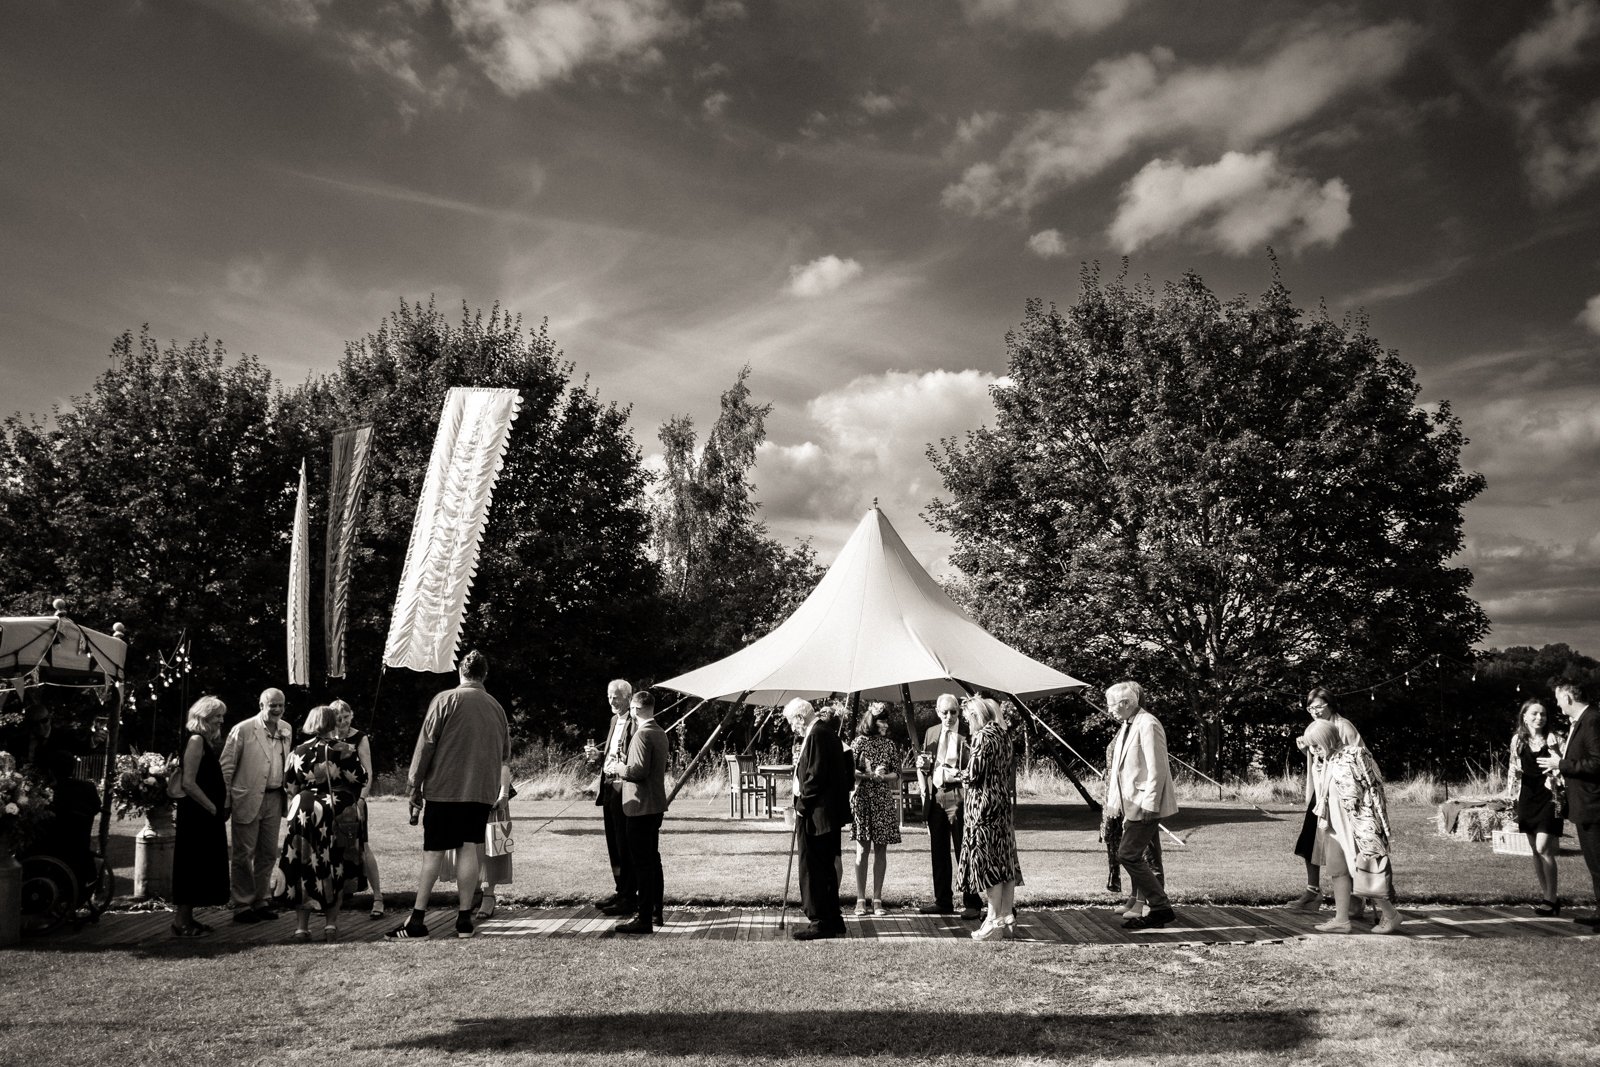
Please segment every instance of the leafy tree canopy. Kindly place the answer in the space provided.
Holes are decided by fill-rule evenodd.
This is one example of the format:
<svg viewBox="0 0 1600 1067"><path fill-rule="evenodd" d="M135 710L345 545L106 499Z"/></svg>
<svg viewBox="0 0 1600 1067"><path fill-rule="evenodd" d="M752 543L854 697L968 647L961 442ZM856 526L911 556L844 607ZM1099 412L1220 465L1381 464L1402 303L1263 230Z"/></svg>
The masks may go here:
<svg viewBox="0 0 1600 1067"><path fill-rule="evenodd" d="M929 450L949 495L930 504L930 520L955 538L953 561L967 577L973 607L984 622L1031 653L1099 681L1130 675L1144 680L1182 730L1194 730L1207 763L1218 761L1224 726L1300 719L1292 695L1319 680L1369 674L1437 652L1462 658L1487 621L1467 592L1471 573L1447 564L1461 544L1461 508L1483 488L1482 477L1461 471L1457 457L1465 440L1448 404L1420 407L1413 369L1364 329L1302 314L1278 282L1257 300L1220 300L1192 273L1162 289L1105 283L1089 269L1078 302L1064 311L1030 300L1021 325L1007 335L1008 378L993 390L996 424ZM1243 762L1244 731L1231 731L1230 762Z"/></svg>

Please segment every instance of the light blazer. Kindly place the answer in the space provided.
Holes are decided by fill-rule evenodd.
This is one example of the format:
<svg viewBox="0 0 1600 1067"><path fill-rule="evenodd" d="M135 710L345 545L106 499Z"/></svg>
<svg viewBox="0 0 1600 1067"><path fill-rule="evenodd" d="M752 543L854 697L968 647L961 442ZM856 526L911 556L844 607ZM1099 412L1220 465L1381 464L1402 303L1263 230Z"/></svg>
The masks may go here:
<svg viewBox="0 0 1600 1067"><path fill-rule="evenodd" d="M266 726L258 713L235 725L229 733L219 757L224 780L229 792L233 819L242 822L251 822L258 817L274 752ZM278 736L286 742L282 747L285 758L292 749L292 732L288 722L280 718L277 728Z"/></svg>
<svg viewBox="0 0 1600 1067"><path fill-rule="evenodd" d="M1125 819L1168 818L1179 810L1172 781L1164 730L1158 719L1146 710L1140 709L1129 723L1128 732L1115 766L1108 768L1108 775L1117 782Z"/></svg>
<svg viewBox="0 0 1600 1067"><path fill-rule="evenodd" d="M664 730L654 719L636 726L628 750L627 764L621 775L622 810L625 816L640 816L664 813L667 809L665 784L665 776L669 755L668 739Z"/></svg>

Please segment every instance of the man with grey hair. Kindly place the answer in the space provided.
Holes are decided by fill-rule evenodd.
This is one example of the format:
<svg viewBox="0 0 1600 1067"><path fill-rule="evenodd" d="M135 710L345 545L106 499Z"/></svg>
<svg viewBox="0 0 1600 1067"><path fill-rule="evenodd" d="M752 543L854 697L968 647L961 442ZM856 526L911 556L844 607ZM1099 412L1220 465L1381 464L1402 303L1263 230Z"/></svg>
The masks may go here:
<svg viewBox="0 0 1600 1067"><path fill-rule="evenodd" d="M1562 756L1545 755L1537 761L1546 772L1559 772L1565 780L1570 818L1596 893L1597 909L1593 915L1573 919L1577 923L1600 930L1600 724L1589 702L1591 695L1583 684L1563 681L1555 686L1556 702L1572 725Z"/></svg>
<svg viewBox="0 0 1600 1067"><path fill-rule="evenodd" d="M510 756L509 724L502 705L485 690L489 662L480 651L468 651L459 662L459 685L433 697L420 730L408 776L412 807L422 806L423 850L418 869L416 901L407 922L384 935L389 941L427 937L426 910L446 852L455 849L458 896L455 936L468 939L476 933L470 910L473 892L479 884L487 823L491 810L509 800L510 775L507 770Z"/></svg>
<svg viewBox="0 0 1600 1067"><path fill-rule="evenodd" d="M840 907L838 861L841 854L841 828L849 819L849 795L854 776L853 766L830 722L821 720L811 703L798 697L785 706L783 714L794 733L803 739L796 765L793 794L796 828L800 836L799 867L802 907L811 924L791 935L796 941L842 937L846 930Z"/></svg>
<svg viewBox="0 0 1600 1067"><path fill-rule="evenodd" d="M278 841L286 808L284 773L292 741L292 729L283 720L287 700L281 689L269 688L260 693L258 714L235 725L225 741L219 760L231 809L231 892L234 922L249 923L278 918L269 906L271 877L278 857Z"/></svg>
<svg viewBox="0 0 1600 1067"><path fill-rule="evenodd" d="M627 915L635 910L636 878L627 844L626 817L623 808L623 778L606 770L607 765L617 761L626 764L635 726L630 710L633 687L626 679L615 679L607 685L607 699L612 714L603 746L587 746L586 753L592 769L599 772L596 805L602 807L604 832L615 891L596 905L607 915Z"/></svg>
<svg viewBox="0 0 1600 1067"><path fill-rule="evenodd" d="M970 756L970 739L961 732L959 700L955 695L947 693L937 697L936 710L940 721L926 730L918 760L918 769L931 854L934 901L920 909L921 914L950 914L955 912L953 897L953 860L959 858L962 840L964 795L958 772L965 768ZM977 918L983 902L973 893L964 893L961 915L965 920Z"/></svg>
<svg viewBox="0 0 1600 1067"><path fill-rule="evenodd" d="M1150 864L1146 851L1160 828L1160 821L1178 812L1163 726L1143 705L1144 691L1137 682L1123 681L1106 689L1107 711L1122 723L1113 744L1111 764L1107 769L1106 814L1123 816L1123 835L1117 858L1129 876L1133 894L1127 909L1135 912L1140 897L1149 904L1150 912L1142 916L1135 914L1123 921L1123 928L1138 930L1162 927L1176 918L1162 881Z"/></svg>

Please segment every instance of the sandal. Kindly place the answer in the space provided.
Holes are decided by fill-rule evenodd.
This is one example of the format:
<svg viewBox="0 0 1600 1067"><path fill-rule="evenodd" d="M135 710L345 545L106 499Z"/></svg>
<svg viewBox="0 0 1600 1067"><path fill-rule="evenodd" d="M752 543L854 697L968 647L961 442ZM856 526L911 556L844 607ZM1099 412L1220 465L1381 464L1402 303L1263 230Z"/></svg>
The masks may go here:
<svg viewBox="0 0 1600 1067"><path fill-rule="evenodd" d="M858 899L855 905L854 912L855 916L865 916L868 912L867 903L865 899Z"/></svg>
<svg viewBox="0 0 1600 1067"><path fill-rule="evenodd" d="M885 916L889 913L881 899L877 899L872 913L876 916Z"/></svg>
<svg viewBox="0 0 1600 1067"><path fill-rule="evenodd" d="M484 893L480 905L473 915L473 919L477 922L482 922L492 917L496 909L496 898L494 893Z"/></svg>
<svg viewBox="0 0 1600 1067"><path fill-rule="evenodd" d="M338 938L339 928L337 923L330 922L325 924L323 934L323 939L325 943L332 943L336 942Z"/></svg>
<svg viewBox="0 0 1600 1067"><path fill-rule="evenodd" d="M291 933L291 943L309 943L311 939L311 934L309 929L297 929Z"/></svg>
<svg viewBox="0 0 1600 1067"><path fill-rule="evenodd" d="M369 918L374 920L382 918L385 913L385 905L382 898L375 897L369 913Z"/></svg>
<svg viewBox="0 0 1600 1067"><path fill-rule="evenodd" d="M1534 905L1532 911L1539 916L1558 916L1561 910L1559 901L1545 900Z"/></svg>

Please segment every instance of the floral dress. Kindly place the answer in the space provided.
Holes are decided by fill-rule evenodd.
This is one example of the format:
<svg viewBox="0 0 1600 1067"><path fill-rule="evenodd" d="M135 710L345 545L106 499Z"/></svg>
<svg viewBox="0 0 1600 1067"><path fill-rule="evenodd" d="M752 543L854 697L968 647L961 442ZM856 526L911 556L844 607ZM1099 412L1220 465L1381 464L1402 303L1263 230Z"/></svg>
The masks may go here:
<svg viewBox="0 0 1600 1067"><path fill-rule="evenodd" d="M858 780L851 798L852 824L852 838L858 842L874 844L896 844L901 842L900 821L900 786L896 781ZM881 765L898 772L901 767L901 753L898 745L889 737L881 735L863 735L856 738L850 747L855 768L864 772Z"/></svg>
<svg viewBox="0 0 1600 1067"><path fill-rule="evenodd" d="M989 723L973 739L967 773L965 801L965 821L957 873L958 887L965 893L981 893L1001 883L1023 884L1014 829L1012 790L1014 776L1012 739L997 723Z"/></svg>
<svg viewBox="0 0 1600 1067"><path fill-rule="evenodd" d="M319 737L304 743L290 753L285 772L285 784L298 788L286 813L287 834L282 847L275 884L281 879L281 896L289 907L319 910L330 909L345 886L347 849L338 843L334 826L339 815L354 806L367 777L353 744Z"/></svg>
<svg viewBox="0 0 1600 1067"><path fill-rule="evenodd" d="M1363 748L1345 747L1328 759L1324 765L1322 787L1319 791L1319 816L1328 820L1328 834L1335 838L1343 852L1350 874L1354 877L1358 868L1373 869L1373 862L1389 858L1391 836L1382 776L1370 754Z"/></svg>

